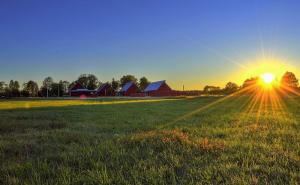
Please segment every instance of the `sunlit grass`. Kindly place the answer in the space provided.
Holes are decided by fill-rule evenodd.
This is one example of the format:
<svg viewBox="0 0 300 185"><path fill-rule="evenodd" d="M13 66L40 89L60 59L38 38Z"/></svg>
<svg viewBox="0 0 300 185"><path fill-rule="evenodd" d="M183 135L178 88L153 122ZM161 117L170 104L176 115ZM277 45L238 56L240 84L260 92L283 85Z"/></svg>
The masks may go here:
<svg viewBox="0 0 300 185"><path fill-rule="evenodd" d="M24 108L26 109L42 107L57 107L74 106L95 105L100 105L119 104L138 103L149 102L147 103L153 102L170 101L179 100L177 99L133 99L125 100L127 99L119 100L115 99L111 100L104 100L106 99L98 100L51 100L47 100L43 99L45 100L30 100L22 101L18 100L4 101L0 101L0 109L17 109Z"/></svg>
<svg viewBox="0 0 300 185"><path fill-rule="evenodd" d="M198 184L296 184L300 182L300 113L300 97L289 94L283 96L284 92L261 89L253 93L238 93L225 97L202 97L177 101L150 101L125 103L87 104L81 105L76 101L72 106L42 106L29 109L22 108L26 100L17 109L0 109L0 183L5 184ZM100 103L120 100L95 100ZM89 100L77 101L82 102L94 103ZM45 105L43 101L35 100L39 103Z"/></svg>

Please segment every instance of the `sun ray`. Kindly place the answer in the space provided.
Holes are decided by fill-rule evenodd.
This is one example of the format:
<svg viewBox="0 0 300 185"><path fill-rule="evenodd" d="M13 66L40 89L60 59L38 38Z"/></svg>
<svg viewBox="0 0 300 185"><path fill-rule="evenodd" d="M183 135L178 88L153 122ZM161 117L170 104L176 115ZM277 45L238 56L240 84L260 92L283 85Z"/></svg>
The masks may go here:
<svg viewBox="0 0 300 185"><path fill-rule="evenodd" d="M253 110L257 104L258 103L259 95L255 92L253 92L247 96L249 96L249 101L245 102L247 103L247 105L244 110L245 111L242 111L243 114L242 115L236 124L236 126L238 126L242 123L240 122L247 120L250 116L250 115L253 111Z"/></svg>
<svg viewBox="0 0 300 185"><path fill-rule="evenodd" d="M287 110L288 110L287 106L286 106L284 101L282 99L282 95L279 94L278 91L275 91L274 96L272 99L276 104L276 105L278 108L276 111L277 114L281 114L279 115L285 119L287 118Z"/></svg>
<svg viewBox="0 0 300 185"><path fill-rule="evenodd" d="M291 87L287 86L288 85L281 84L281 88L284 90L289 92L295 95L300 96L300 92Z"/></svg>
<svg viewBox="0 0 300 185"><path fill-rule="evenodd" d="M163 128L176 123L179 121L181 121L190 117L198 113L202 112L215 106L233 97L235 97L255 88L255 85L254 85L247 87L240 90L230 95L226 96L204 106L197 109L193 111L187 113L174 119L171 121L165 124L161 124L158 128Z"/></svg>
<svg viewBox="0 0 300 185"><path fill-rule="evenodd" d="M194 115L213 108L223 102L229 100L227 104L234 104L234 102L241 98L241 95L249 96L249 98L245 100L244 104L240 105L242 111L242 116L236 123L237 126L243 121L249 117L254 114L255 116L255 125L259 124L261 118L265 115L271 114L275 115L275 114L287 117L286 110L287 110L282 99L282 95L284 92L288 92L300 96L299 92L289 87L284 86L280 86L276 79L275 75L271 73L263 73L258 79L255 83L236 92L230 95L221 98L206 105L200 107L192 111L186 113L176 118L165 124L160 125L159 127L165 127L186 119Z"/></svg>

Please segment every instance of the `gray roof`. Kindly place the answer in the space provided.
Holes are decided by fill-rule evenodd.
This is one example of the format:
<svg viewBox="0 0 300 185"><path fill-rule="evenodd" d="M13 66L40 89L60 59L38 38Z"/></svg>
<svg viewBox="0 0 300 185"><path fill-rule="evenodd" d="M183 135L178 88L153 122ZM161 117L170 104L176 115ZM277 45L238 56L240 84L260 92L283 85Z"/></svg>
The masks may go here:
<svg viewBox="0 0 300 185"><path fill-rule="evenodd" d="M133 82L129 82L125 84L120 91L120 92L124 92L128 90L134 83Z"/></svg>
<svg viewBox="0 0 300 185"><path fill-rule="evenodd" d="M158 90L161 86L162 85L165 83L165 80L160 81L154 82L149 84L144 91L145 92L153 91Z"/></svg>

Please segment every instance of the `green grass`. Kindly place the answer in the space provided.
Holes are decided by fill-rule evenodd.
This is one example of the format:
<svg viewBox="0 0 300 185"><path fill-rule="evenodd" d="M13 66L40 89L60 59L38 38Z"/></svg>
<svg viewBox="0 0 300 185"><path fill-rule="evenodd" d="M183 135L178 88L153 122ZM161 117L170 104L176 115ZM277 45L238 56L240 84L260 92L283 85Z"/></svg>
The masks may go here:
<svg viewBox="0 0 300 185"><path fill-rule="evenodd" d="M106 184L256 184L300 184L300 98L291 96L283 98L279 103L271 101L260 104L260 100L251 107L251 96L238 96L219 101L222 97L209 97L170 99L137 99L63 100L20 100L0 101L0 184Z"/></svg>

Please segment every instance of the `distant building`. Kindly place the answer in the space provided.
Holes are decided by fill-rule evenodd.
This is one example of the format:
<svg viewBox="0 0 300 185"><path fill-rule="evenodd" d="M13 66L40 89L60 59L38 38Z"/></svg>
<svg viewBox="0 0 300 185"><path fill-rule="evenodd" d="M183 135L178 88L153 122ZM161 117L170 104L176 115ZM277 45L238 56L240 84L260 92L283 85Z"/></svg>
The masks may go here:
<svg viewBox="0 0 300 185"><path fill-rule="evenodd" d="M96 95L96 90L89 90L81 85L79 82L76 82L74 86L69 90L70 96L79 96L77 97L84 96L90 97L92 96L96 96L97 94Z"/></svg>
<svg viewBox="0 0 300 185"><path fill-rule="evenodd" d="M144 91L144 93L148 96L171 96L173 95L173 91L168 85L164 79L163 81L159 81L155 82L149 84Z"/></svg>
<svg viewBox="0 0 300 185"><path fill-rule="evenodd" d="M134 82L129 82L125 84L119 92L119 95L124 96L131 96L131 94L133 94L137 93L138 89L138 88Z"/></svg>
<svg viewBox="0 0 300 185"><path fill-rule="evenodd" d="M115 96L115 91L114 91L109 83L105 83L101 85L97 90L97 95L100 96Z"/></svg>
<svg viewBox="0 0 300 185"><path fill-rule="evenodd" d="M76 82L69 90L69 92L73 90L82 89L86 89L80 84L82 83Z"/></svg>

